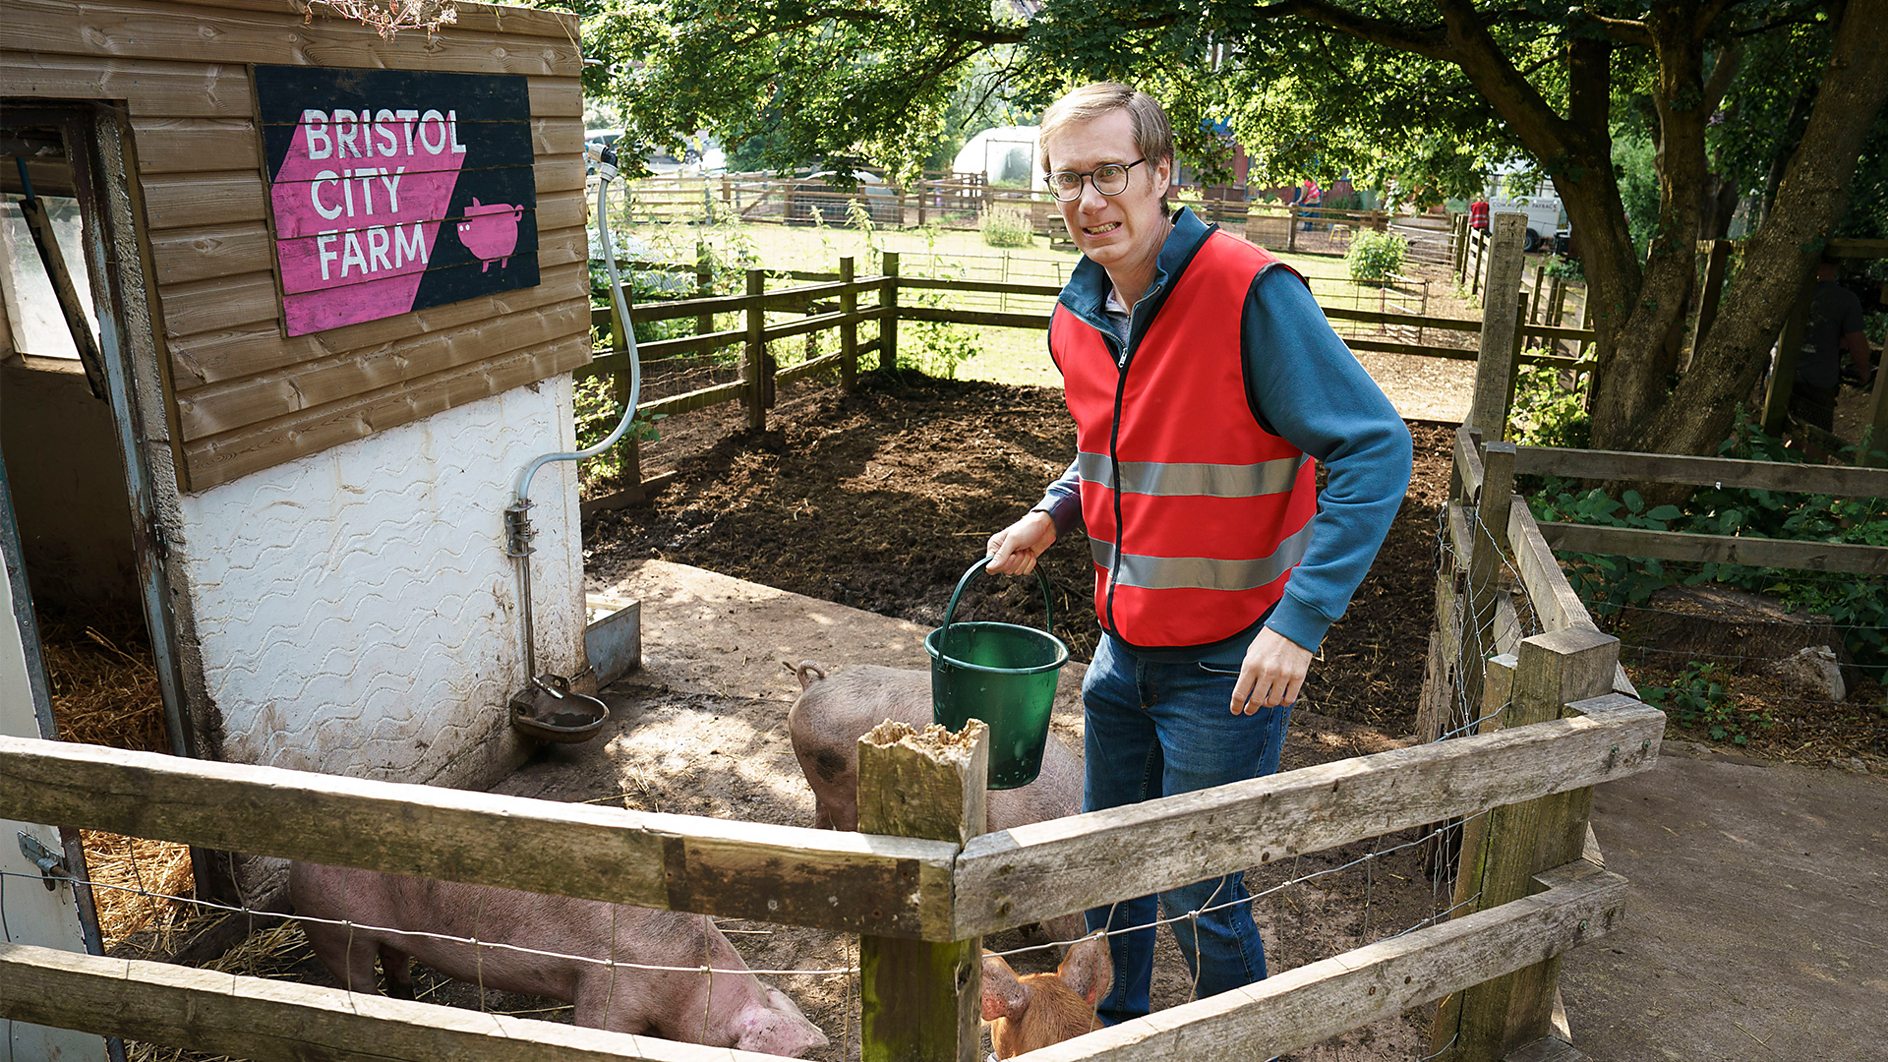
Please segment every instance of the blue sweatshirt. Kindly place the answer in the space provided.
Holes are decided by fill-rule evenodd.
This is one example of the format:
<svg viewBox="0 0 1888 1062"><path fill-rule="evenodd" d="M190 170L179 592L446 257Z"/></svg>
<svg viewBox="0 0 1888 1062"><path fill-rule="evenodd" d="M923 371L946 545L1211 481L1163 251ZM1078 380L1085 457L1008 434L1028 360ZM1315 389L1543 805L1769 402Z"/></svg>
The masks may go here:
<svg viewBox="0 0 1888 1062"><path fill-rule="evenodd" d="M1247 398L1260 424L1326 465L1326 477L1308 551L1290 576L1282 600L1251 628L1215 645L1141 654L1158 658L1194 660L1236 667L1260 627L1266 627L1315 653L1331 624L1341 617L1378 552L1403 499L1410 477L1413 454L1409 432L1396 410L1331 327L1303 281L1283 269L1265 269L1256 276L1243 304L1241 337ZM1060 303L1102 333L1118 361L1133 354L1128 341L1144 335L1177 277L1212 230L1187 209L1181 209L1159 255L1154 279L1125 322L1106 311L1113 287L1104 269L1084 256L1060 296ZM1074 462L1035 508L1051 515L1059 537L1081 521L1079 476Z"/></svg>

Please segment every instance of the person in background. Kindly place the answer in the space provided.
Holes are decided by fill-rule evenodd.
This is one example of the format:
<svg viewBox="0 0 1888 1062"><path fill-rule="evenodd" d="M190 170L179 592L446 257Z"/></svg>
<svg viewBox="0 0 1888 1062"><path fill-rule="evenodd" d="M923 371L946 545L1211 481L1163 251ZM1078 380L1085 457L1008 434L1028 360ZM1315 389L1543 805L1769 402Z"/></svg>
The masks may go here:
<svg viewBox="0 0 1888 1062"><path fill-rule="evenodd" d="M1165 203L1175 152L1168 119L1154 99L1122 84L1078 88L1047 109L1039 132L1046 180L1082 258L1059 297L1047 337L1077 429L1077 457L1034 508L987 541L991 572L1028 575L1043 552L1079 521L1090 539L1095 575L1094 603L1103 634L1084 680L1085 752L1084 810L1095 811L1259 777L1277 771L1290 711L1326 631L1340 616L1373 561L1403 499L1411 469L1411 435L1395 410L1327 322L1301 276L1266 252ZM1200 912L1171 925L1203 998L1265 977L1265 954L1240 874L1165 890L1157 904L1170 917ZM1109 1025L1148 1013L1157 899L1148 895L1086 912L1089 930L1108 928L1116 977L1097 1014ZM1317 487L1317 462L1327 467L1325 488Z"/></svg>
<svg viewBox="0 0 1888 1062"><path fill-rule="evenodd" d="M1832 433L1838 392L1843 375L1842 354L1847 353L1854 378L1865 385L1872 375L1870 349L1863 327L1860 298L1839 283L1837 261L1826 256L1818 264L1810 297L1809 314L1796 364L1789 405L1791 416Z"/></svg>

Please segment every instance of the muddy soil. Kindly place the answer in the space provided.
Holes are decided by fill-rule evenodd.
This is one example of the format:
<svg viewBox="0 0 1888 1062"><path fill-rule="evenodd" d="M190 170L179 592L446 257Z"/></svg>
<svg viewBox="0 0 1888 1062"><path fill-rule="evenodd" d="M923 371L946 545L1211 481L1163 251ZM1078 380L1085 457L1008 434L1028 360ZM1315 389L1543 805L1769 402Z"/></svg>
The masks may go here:
<svg viewBox="0 0 1888 1062"><path fill-rule="evenodd" d="M675 474L652 503L587 520L584 535L586 576L592 587L610 586L637 559L661 558L930 626L940 623L952 589L992 534L1034 504L1075 453L1074 430L1058 391L907 376L895 381L872 380L848 397L825 385L783 393L764 433L740 432L737 413L727 406L663 423L664 439L644 447L644 475ZM1436 513L1447 491L1450 431L1440 426L1416 424L1416 470L1407 501L1347 616L1331 631L1300 703L1315 712L1401 734L1410 732L1433 609ZM1056 633L1085 661L1096 642L1088 545L1078 529L1046 554L1041 565L1052 587ZM962 608L1018 622L1041 621L1042 603L1033 586L1006 580L974 582Z"/></svg>

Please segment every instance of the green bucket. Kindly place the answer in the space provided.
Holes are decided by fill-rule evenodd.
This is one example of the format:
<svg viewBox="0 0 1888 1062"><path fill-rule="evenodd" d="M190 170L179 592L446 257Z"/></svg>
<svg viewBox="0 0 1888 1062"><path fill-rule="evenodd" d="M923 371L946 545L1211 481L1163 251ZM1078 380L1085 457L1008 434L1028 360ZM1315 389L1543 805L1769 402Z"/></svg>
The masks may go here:
<svg viewBox="0 0 1888 1062"><path fill-rule="evenodd" d="M1045 602L1044 629L994 622L952 622L959 600L970 580L990 562L988 555L975 562L961 578L950 598L943 626L933 629L924 642L931 661L934 721L955 732L973 717L983 721L989 729L988 789L1011 789L1031 783L1039 774L1060 670L1069 657L1067 646L1051 633L1053 612L1048 581L1039 568L1037 574Z"/></svg>

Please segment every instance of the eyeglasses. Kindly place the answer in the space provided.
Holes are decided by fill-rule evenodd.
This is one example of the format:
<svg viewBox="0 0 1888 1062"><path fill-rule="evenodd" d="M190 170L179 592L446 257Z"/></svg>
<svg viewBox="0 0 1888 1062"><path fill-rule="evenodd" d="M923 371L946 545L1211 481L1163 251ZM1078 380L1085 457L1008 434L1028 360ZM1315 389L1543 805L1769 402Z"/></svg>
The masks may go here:
<svg viewBox="0 0 1888 1062"><path fill-rule="evenodd" d="M1097 192L1104 196L1112 197L1125 191L1128 185L1130 169L1147 161L1144 157L1127 164L1108 163L1087 172L1055 171L1047 174L1046 179L1050 192L1059 201L1068 202L1080 199L1084 180L1091 180Z"/></svg>

